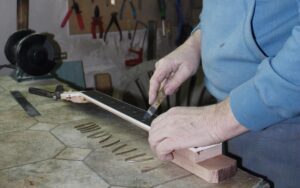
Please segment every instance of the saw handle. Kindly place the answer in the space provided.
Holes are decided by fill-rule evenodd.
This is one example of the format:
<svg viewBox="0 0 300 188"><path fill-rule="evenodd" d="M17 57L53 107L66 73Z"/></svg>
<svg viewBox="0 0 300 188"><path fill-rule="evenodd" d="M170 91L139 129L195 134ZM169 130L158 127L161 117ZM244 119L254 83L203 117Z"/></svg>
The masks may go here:
<svg viewBox="0 0 300 188"><path fill-rule="evenodd" d="M32 87L31 86L28 90L29 93L45 97L52 98L54 97L52 92L50 92L46 90L36 88Z"/></svg>

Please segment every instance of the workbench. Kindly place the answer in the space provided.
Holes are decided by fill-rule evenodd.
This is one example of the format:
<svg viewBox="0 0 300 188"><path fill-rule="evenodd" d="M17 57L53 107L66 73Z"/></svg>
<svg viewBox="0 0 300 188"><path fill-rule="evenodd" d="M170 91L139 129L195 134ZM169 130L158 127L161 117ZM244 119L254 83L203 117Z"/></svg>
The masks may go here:
<svg viewBox="0 0 300 188"><path fill-rule="evenodd" d="M53 90L59 82L53 79L18 83L8 76L2 76L0 80L0 182L0 188L47 187L80 188L85 187L89 188L110 187L182 187L213 188L234 187L238 188L249 187L268 187L263 180L239 169L234 177L219 184L210 184L170 162L164 162L159 160L152 154L147 141L147 132L91 104L76 104L54 100L29 94L27 90L31 86ZM100 138L87 138L92 133L82 133L74 127L89 122L95 122L102 130L111 135L110 139L99 142ZM40 112L41 116L30 117L11 96L10 90L19 90L36 109ZM134 150L128 153L123 151L128 150Z"/></svg>

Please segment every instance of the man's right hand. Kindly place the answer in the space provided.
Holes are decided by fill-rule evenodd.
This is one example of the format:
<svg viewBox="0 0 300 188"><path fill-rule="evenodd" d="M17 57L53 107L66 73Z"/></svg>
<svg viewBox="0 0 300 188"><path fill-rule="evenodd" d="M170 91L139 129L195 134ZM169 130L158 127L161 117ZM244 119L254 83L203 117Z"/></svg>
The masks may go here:
<svg viewBox="0 0 300 188"><path fill-rule="evenodd" d="M181 84L196 72L198 68L200 60L200 45L201 33L199 29L198 31L194 32L185 43L169 54L165 57L160 60L156 63L156 68L154 73L150 80L149 97L149 104L152 104L156 98L159 89L160 89L162 82L166 81L165 82L164 87L164 91L166 95L171 95L179 88Z"/></svg>

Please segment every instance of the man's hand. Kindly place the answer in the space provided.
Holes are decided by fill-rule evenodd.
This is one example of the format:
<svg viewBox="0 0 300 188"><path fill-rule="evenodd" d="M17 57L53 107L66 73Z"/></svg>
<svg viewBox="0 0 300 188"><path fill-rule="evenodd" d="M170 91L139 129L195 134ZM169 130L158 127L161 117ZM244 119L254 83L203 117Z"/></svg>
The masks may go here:
<svg viewBox="0 0 300 188"><path fill-rule="evenodd" d="M241 134L247 131L246 127L241 126L232 114L229 103L229 99L228 99L218 104L205 107L176 107L161 115L154 120L151 126L151 129L149 133L149 141L152 151L162 160L172 160L173 158L172 151L194 147L206 146L219 143Z"/></svg>
<svg viewBox="0 0 300 188"><path fill-rule="evenodd" d="M200 32L199 30L193 33L193 34L186 42L171 53L157 62L156 65L156 69L150 81L149 96L149 104L153 103L157 95L157 93L160 88L163 81L166 81L164 87L164 91L166 95L170 95L175 92L180 85L191 76L196 72L199 65L200 59Z"/></svg>

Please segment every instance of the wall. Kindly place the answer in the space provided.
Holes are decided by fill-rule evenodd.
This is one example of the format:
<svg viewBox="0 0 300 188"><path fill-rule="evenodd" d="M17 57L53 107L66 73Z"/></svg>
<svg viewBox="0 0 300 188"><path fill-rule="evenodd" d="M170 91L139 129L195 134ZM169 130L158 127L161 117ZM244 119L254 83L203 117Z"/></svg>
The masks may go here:
<svg viewBox="0 0 300 188"><path fill-rule="evenodd" d="M67 0L30 0L30 6L29 27L39 32L47 32L55 34L55 38L61 46L62 50L68 53L68 60L83 60L86 77L87 86L90 87L94 85L93 74L100 72L110 72L113 78L113 84L115 88L120 87L120 81L127 78L126 74L128 69L123 62L127 52L130 42L127 38L127 33L123 33L125 41L119 42L119 37L118 33L112 33L108 35L107 43L101 40L93 40L89 34L85 35L69 35L68 27L60 28L60 23L64 16L68 8L67 5ZM12 33L16 31L16 1L6 0L0 0L0 21L1 25L0 36L0 64L7 64L8 62L3 53L5 43L7 39ZM173 49L173 38L171 41L158 35L158 56L160 57ZM9 70L1 70L0 74L8 74ZM143 32L138 35L137 42L142 36Z"/></svg>

